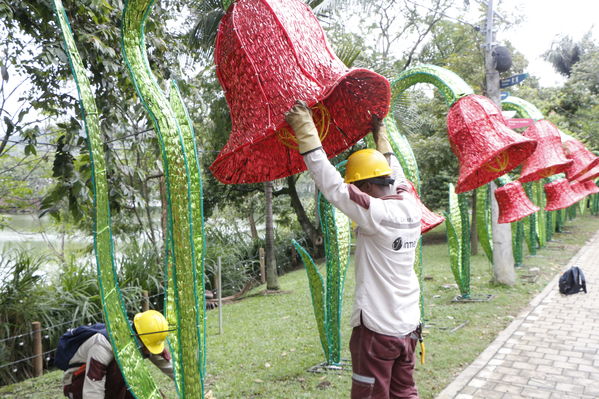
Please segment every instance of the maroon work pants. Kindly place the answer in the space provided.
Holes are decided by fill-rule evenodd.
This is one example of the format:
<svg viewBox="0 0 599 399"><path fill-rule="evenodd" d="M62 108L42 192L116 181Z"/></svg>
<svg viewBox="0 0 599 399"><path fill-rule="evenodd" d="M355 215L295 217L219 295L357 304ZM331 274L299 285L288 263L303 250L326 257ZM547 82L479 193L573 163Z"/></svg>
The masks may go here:
<svg viewBox="0 0 599 399"><path fill-rule="evenodd" d="M350 340L350 347L353 371L352 382L351 399L419 399L413 376L415 362L414 357L414 351L417 339L409 336L399 338L376 333L361 325L354 328Z"/></svg>

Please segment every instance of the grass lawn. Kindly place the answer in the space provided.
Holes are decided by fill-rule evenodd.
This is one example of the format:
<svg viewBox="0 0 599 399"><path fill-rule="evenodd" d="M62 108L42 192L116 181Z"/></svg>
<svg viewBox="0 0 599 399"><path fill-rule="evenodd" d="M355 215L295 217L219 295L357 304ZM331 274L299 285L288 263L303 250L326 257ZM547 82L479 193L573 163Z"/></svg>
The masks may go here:
<svg viewBox="0 0 599 399"><path fill-rule="evenodd" d="M306 370L324 360L316 328L305 270L301 269L280 277L281 293L264 295L264 286L252 291L245 299L223 307L224 334L218 335L218 310L210 311L208 317L207 342L208 346L207 387L217 399L226 398L310 398L315 399L348 398L351 382L351 372L319 374L310 373ZM427 356L425 365L418 364L416 376L421 398L433 398L465 367L475 359L530 301L566 264L574 254L599 228L599 218L587 214L565 224L565 233L554 235L553 240L534 257L525 257L525 265L517 269L518 275L527 275L531 268L540 268L538 281L531 283L519 278L515 287L496 286L490 282L492 275L491 268L482 251L472 257L471 290L473 295L493 294L495 298L489 302L471 303L452 303L452 298L459 294L449 268L443 227L425 235L424 258L426 280L424 284ZM55 370L39 378L0 388L0 398L29 398L44 399L61 397L61 372ZM349 359L348 341L350 336L349 319L354 283L353 270L349 270L345 290L343 337L343 357ZM172 383L156 372L161 388L167 397L176 397Z"/></svg>

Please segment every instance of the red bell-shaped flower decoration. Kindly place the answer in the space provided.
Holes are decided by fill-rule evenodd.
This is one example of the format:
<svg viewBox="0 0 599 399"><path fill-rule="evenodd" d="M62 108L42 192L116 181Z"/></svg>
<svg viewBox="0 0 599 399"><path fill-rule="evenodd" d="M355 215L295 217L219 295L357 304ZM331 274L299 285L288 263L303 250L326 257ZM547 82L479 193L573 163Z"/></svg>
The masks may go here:
<svg viewBox="0 0 599 399"><path fill-rule="evenodd" d="M571 187L569 182L565 178L561 178L544 185L544 188L546 196L546 202L545 211L553 211L567 208L580 200L579 195L574 192Z"/></svg>
<svg viewBox="0 0 599 399"><path fill-rule="evenodd" d="M558 173L565 172L573 161L567 158L564 152L559 131L555 125L548 121L543 119L535 122L522 134L526 137L533 139L537 141L537 147L533 154L524 161L519 181L524 182L528 182L542 179Z"/></svg>
<svg viewBox="0 0 599 399"><path fill-rule="evenodd" d="M500 187L495 190L495 197L498 203L499 211L498 223L511 223L522 219L540 210L540 208L530 201L530 200L526 195L520 181L514 181L508 183L501 187Z"/></svg>
<svg viewBox="0 0 599 399"><path fill-rule="evenodd" d="M365 69L348 69L335 55L327 43L324 32L309 7L299 0L238 0L232 4L221 21L216 39L215 58L217 76L224 90L232 121L232 130L228 141L209 169L223 183L247 183L267 181L288 176L305 170L305 165L297 150L295 135L284 119L284 115L298 99L306 101L313 110L313 116L327 155L333 156L347 149L371 130L372 115L382 118L389 112L390 84L384 77Z"/></svg>
<svg viewBox="0 0 599 399"><path fill-rule="evenodd" d="M572 190L575 194L577 198L577 202L585 198L588 194L587 190L582 183L574 182L575 183L570 182L570 185Z"/></svg>
<svg viewBox="0 0 599 399"><path fill-rule="evenodd" d="M500 109L488 98L477 95L469 95L458 100L450 109L447 118L448 136L453 152L458 158L460 165L459 176L455 191L461 193L477 188L514 169L534 152L537 145L535 141L518 134L507 127Z"/></svg>
<svg viewBox="0 0 599 399"><path fill-rule="evenodd" d="M580 182L584 182L591 181L599 177L599 166L596 166L578 177L576 181Z"/></svg>
<svg viewBox="0 0 599 399"><path fill-rule="evenodd" d="M599 157L596 156L591 152L579 141L575 139L571 139L563 142L563 146L567 157L573 160L573 162L566 172L567 179L571 181L575 180L587 172L599 165Z"/></svg>
<svg viewBox="0 0 599 399"><path fill-rule="evenodd" d="M409 180L410 192L415 196L420 208L422 216L421 217L421 234L424 234L433 229L445 221L444 217L433 212L424 205L419 196L415 188Z"/></svg>
<svg viewBox="0 0 599 399"><path fill-rule="evenodd" d="M592 181L589 180L582 183L589 194L590 195L599 193L599 187Z"/></svg>

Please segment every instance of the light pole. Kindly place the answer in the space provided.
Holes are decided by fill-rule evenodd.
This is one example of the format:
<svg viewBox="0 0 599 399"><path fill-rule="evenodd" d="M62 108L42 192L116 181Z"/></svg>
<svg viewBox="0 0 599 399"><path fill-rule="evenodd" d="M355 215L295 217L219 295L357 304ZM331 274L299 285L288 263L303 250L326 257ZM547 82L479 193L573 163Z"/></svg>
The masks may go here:
<svg viewBox="0 0 599 399"><path fill-rule="evenodd" d="M498 224L499 209L494 194L497 187L494 182L490 182L492 219L493 249L493 269L495 281L502 284L510 285L514 285L516 279L512 246L511 224ZM487 0L486 34L485 47L486 96L494 102L501 108L499 85L499 73L495 68L495 63L493 55L494 44L494 26L493 21L494 17L493 4L493 0Z"/></svg>

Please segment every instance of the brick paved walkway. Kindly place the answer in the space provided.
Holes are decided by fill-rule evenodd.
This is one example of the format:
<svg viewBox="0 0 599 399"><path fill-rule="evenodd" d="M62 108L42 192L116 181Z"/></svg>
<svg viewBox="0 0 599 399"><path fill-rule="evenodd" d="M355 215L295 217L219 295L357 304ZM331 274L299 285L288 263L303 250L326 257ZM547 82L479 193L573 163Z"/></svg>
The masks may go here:
<svg viewBox="0 0 599 399"><path fill-rule="evenodd" d="M559 294L557 287L559 276L554 279L469 367L438 395L437 399L466 399L477 398L486 399L539 398L562 399L576 398L583 399L599 399L599 282L599 231L594 236L570 261L567 267L578 265L585 273L589 293L566 296Z"/></svg>

